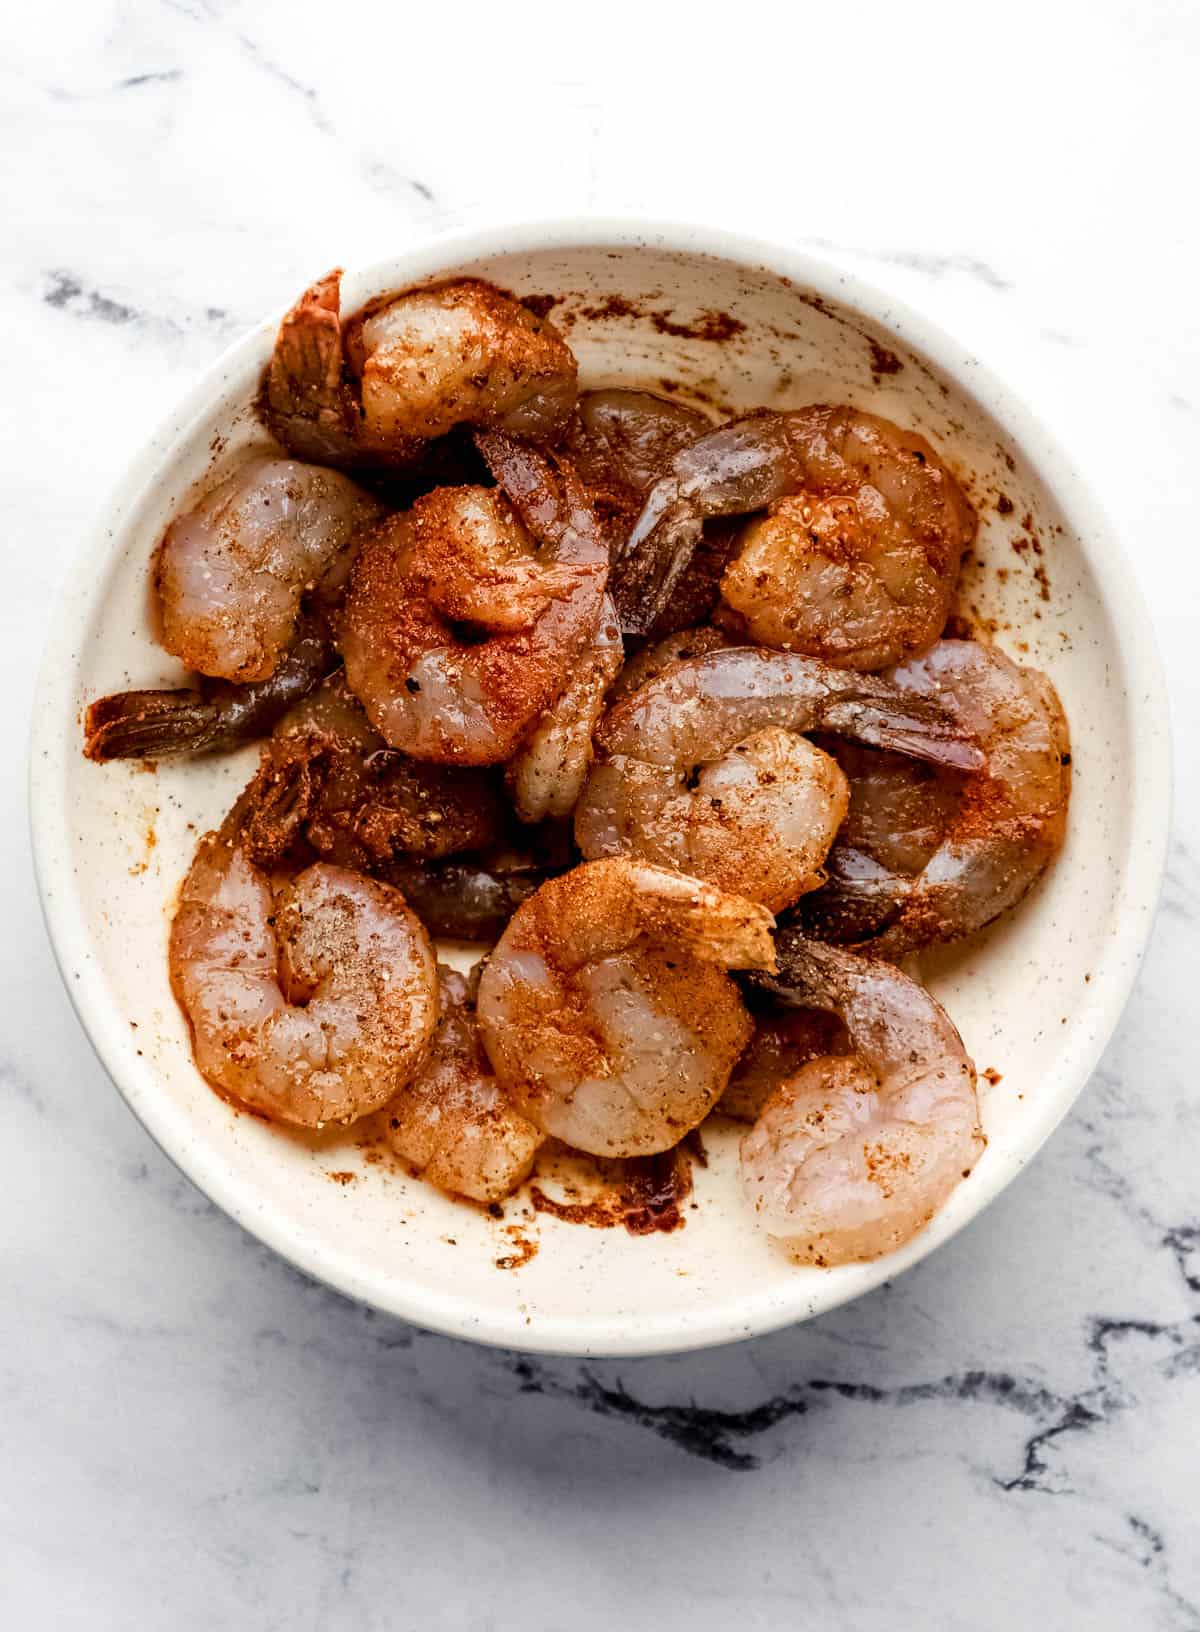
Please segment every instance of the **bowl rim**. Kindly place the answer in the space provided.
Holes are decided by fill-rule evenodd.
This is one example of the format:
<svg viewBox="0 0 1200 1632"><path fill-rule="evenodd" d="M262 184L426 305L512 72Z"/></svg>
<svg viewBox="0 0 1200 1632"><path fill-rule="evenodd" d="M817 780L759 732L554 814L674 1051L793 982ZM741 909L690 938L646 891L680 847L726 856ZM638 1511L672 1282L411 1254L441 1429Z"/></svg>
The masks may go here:
<svg viewBox="0 0 1200 1632"><path fill-rule="evenodd" d="M1020 1146L975 1179L968 1204L947 1229L922 1231L906 1248L861 1267L849 1285L834 1279L823 1296L805 1276L790 1292L751 1293L716 1306L628 1322L541 1313L530 1327L519 1314L477 1309L445 1289L381 1288L317 1237L306 1237L256 1199L253 1189L195 1143L180 1151L154 1092L155 1070L141 1058L109 1002L98 965L88 957L88 922L72 874L71 812L58 793L67 755L79 751L70 686L80 630L90 606L90 574L79 569L110 554L122 523L159 472L165 451L209 406L232 370L242 368L275 332L286 308L271 313L224 350L147 436L66 567L56 594L35 694L30 744L29 807L35 873L42 910L59 972L85 1032L119 1094L162 1150L195 1185L252 1236L308 1275L355 1300L444 1335L540 1354L625 1357L699 1349L774 1331L859 1297L926 1256L982 1212L1042 1146L1082 1091L1122 1014L1149 938L1165 869L1170 814L1171 755L1165 678L1145 602L1101 507L1056 440L1010 388L962 344L921 313L828 256L788 244L680 220L589 215L488 223L424 236L404 251L350 270L352 281L401 288L464 263L499 255L584 249L659 250L725 260L762 269L853 308L912 344L976 399L1004 430L1073 521L1111 617L1114 639L1130 683L1129 705L1145 715L1150 728L1132 736L1130 835L1113 912L1116 926L1058 1059L1058 1088L1028 1120Z"/></svg>

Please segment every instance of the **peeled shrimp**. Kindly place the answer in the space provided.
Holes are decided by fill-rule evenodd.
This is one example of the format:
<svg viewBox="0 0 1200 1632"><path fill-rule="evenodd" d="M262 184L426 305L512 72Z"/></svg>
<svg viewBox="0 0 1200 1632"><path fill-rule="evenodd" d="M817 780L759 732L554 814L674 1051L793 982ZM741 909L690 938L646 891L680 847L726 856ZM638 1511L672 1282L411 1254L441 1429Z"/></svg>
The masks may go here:
<svg viewBox="0 0 1200 1632"><path fill-rule="evenodd" d="M273 1119L309 1128L352 1121L386 1104L420 1064L437 1020L436 964L427 933L396 889L337 867L316 863L274 896L266 876L255 867L239 844L215 833L203 838L182 889L170 935L169 962L173 990L191 1028L197 1067L214 1088Z"/></svg>
<svg viewBox="0 0 1200 1632"><path fill-rule="evenodd" d="M915 698L891 684L802 657L747 648L728 648L676 663L612 708L596 736L601 758L590 775L576 810L576 841L589 859L625 853L697 876L778 910L821 882L822 864L847 809L846 778L833 759L798 733L819 729L889 746L943 764L975 768L982 758L967 732L944 705Z"/></svg>
<svg viewBox="0 0 1200 1632"><path fill-rule="evenodd" d="M744 1187L764 1227L800 1262L828 1265L875 1258L904 1244L924 1226L978 1159L986 1143L979 1124L974 1067L948 1015L922 987L892 966L784 932L779 938L780 973L761 982L786 1001L829 1010L845 1023L853 1054L812 1060L778 1089L741 1143L741 1168Z"/></svg>
<svg viewBox="0 0 1200 1632"><path fill-rule="evenodd" d="M607 695L611 705L624 699L677 663L734 645L734 641L720 630L703 624L698 627L679 630L643 647L627 660Z"/></svg>
<svg viewBox="0 0 1200 1632"><path fill-rule="evenodd" d="M543 552L535 556L529 534L505 499L493 488L437 489L372 533L356 560L339 635L349 683L388 745L418 758L467 764L502 763L566 685L581 654L593 642L601 615L608 556L594 511L569 467L556 468L533 450L509 442L505 461L512 480L548 495L538 513Z"/></svg>
<svg viewBox="0 0 1200 1632"><path fill-rule="evenodd" d="M736 632L755 641L857 669L880 668L931 645L945 624L964 548L974 535L976 515L949 470L923 438L853 407L820 405L786 413L758 412L721 427L676 454L669 474L655 484L629 536L613 581L623 590L622 611L641 620L625 627L649 629L687 566L706 517L742 515L770 506L769 515L747 527L740 552L723 573L722 593Z"/></svg>
<svg viewBox="0 0 1200 1632"><path fill-rule="evenodd" d="M425 1062L384 1110L388 1142L421 1176L448 1192L488 1203L508 1196L528 1175L544 1135L508 1104L482 1047L467 978L445 965L439 965L440 1017Z"/></svg>
<svg viewBox="0 0 1200 1632"><path fill-rule="evenodd" d="M302 614L287 650L268 679L242 685L201 677L197 688L132 691L103 697L89 706L85 722L85 755L97 761L125 758L152 759L227 750L267 735L288 710L320 684L339 665L324 618Z"/></svg>
<svg viewBox="0 0 1200 1632"><path fill-rule="evenodd" d="M951 940L979 929L1024 897L1061 846L1065 833L1070 785L1070 752L1066 720L1054 688L1044 674L1017 666L997 649L962 641L941 641L925 656L894 670L889 679L905 696L948 703L975 734L987 759L983 768L969 777L942 772L923 779L887 757L866 760L851 768L855 779L850 818L829 858L830 880L803 908L803 921L823 937L864 942L883 956L896 957L931 942Z"/></svg>
<svg viewBox="0 0 1200 1632"><path fill-rule="evenodd" d="M240 683L265 681L278 668L294 637L304 591L338 593L363 528L383 514L377 501L342 474L287 460L259 457L252 459L167 528L157 558L156 577L165 649L202 674Z"/></svg>
<svg viewBox="0 0 1200 1632"><path fill-rule="evenodd" d="M515 1106L541 1130L587 1152L610 1156L648 1154L669 1148L703 1119L724 1090L731 1068L751 1033L749 1016L727 969L772 967L771 917L763 908L690 878L623 858L584 865L545 884L519 908L483 970L477 1008L484 1042L496 1074Z"/></svg>
<svg viewBox="0 0 1200 1632"><path fill-rule="evenodd" d="M265 399L268 423L285 446L305 458L334 464L410 463L421 455L425 442L461 425L496 427L536 440L552 440L570 414L577 394L575 358L554 326L490 284L470 279L457 280L376 302L343 326L340 316L340 271L334 271L308 289L283 320L267 373Z"/></svg>
<svg viewBox="0 0 1200 1632"><path fill-rule="evenodd" d="M572 813L585 783L593 758L593 733L604 709L607 692L623 663L623 646L614 609L606 598L597 633L589 650L582 655L564 690L534 724L506 768L505 779L516 812L524 823L565 818Z"/></svg>

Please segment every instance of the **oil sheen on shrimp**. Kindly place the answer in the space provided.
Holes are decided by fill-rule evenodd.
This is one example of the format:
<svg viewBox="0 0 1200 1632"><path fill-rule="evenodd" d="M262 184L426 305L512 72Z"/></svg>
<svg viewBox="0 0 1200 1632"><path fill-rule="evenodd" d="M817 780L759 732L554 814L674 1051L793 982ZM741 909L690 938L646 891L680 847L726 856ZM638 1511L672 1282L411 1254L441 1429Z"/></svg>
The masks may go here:
<svg viewBox="0 0 1200 1632"><path fill-rule="evenodd" d="M951 1020L923 987L890 965L784 931L779 938L779 975L762 983L784 1001L831 1011L845 1024L853 1054L815 1058L778 1088L741 1144L743 1185L763 1227L801 1262L827 1266L876 1258L903 1245L922 1229L974 1166L983 1149L973 1065Z"/></svg>
<svg viewBox="0 0 1200 1632"><path fill-rule="evenodd" d="M440 1017L425 1061L384 1110L388 1142L396 1153L426 1179L443 1190L483 1202L494 1202L512 1193L528 1175L544 1136L509 1104L494 1075L481 1042L468 979L446 965L439 965Z"/></svg>
<svg viewBox="0 0 1200 1632"><path fill-rule="evenodd" d="M625 627L649 629L690 560L706 518L769 510L744 531L740 552L725 570L721 590L735 632L762 644L799 652L845 667L876 669L931 646L945 624L964 548L974 536L976 516L950 471L923 437L851 406L817 405L786 413L758 412L718 428L676 455L669 473L655 484L629 537L614 581L623 591L622 612L641 619Z"/></svg>
<svg viewBox="0 0 1200 1632"><path fill-rule="evenodd" d="M164 648L200 674L240 683L264 681L276 671L293 641L304 591L339 587L363 529L383 513L377 501L342 474L288 460L256 456L168 527L157 556L156 577Z"/></svg>
<svg viewBox="0 0 1200 1632"><path fill-rule="evenodd" d="M945 706L912 697L884 681L798 656L742 647L713 651L672 665L613 707L596 734L599 756L576 809L576 841L589 860L623 853L682 870L779 911L821 882L822 864L847 809L847 781L834 760L799 733L818 729L886 745L933 762L976 767L982 758L968 733Z"/></svg>
<svg viewBox="0 0 1200 1632"><path fill-rule="evenodd" d="M349 683L387 744L415 757L449 763L485 764L506 762L538 718L564 689L581 654L593 643L601 616L608 556L594 510L568 466L557 470L534 450L509 442L507 468L513 481L553 495L539 515L541 554L506 498L493 488L437 489L370 534L355 564L339 633Z"/></svg>
<svg viewBox="0 0 1200 1632"><path fill-rule="evenodd" d="M268 423L285 446L305 459L334 464L408 464L420 457L426 442L462 425L499 428L535 440L552 440L572 411L577 394L575 358L555 327L510 296L480 280L460 279L377 301L343 325L340 315L340 271L333 271L307 290L283 321L267 373L264 397Z"/></svg>
<svg viewBox="0 0 1200 1632"><path fill-rule="evenodd" d="M614 608L606 598L597 632L589 649L581 657L564 690L534 724L506 768L505 780L517 814L522 821L530 823L570 817L584 786L593 758L593 735L604 708L608 690L623 665L623 646Z"/></svg>
<svg viewBox="0 0 1200 1632"><path fill-rule="evenodd" d="M1022 899L1051 861L1065 838L1071 771L1067 724L1059 699L1046 675L1018 666L997 649L966 641L941 641L926 655L891 671L890 680L908 697L947 702L974 732L987 759L982 769L969 776L943 772L920 778L888 756L851 766L854 782L850 817L829 858L829 884L803 905L803 923L824 938L867 943L882 956L897 957L932 942L952 940L978 930Z"/></svg>
<svg viewBox="0 0 1200 1632"><path fill-rule="evenodd" d="M606 1156L641 1155L668 1149L702 1120L720 1096L752 1028L729 968L772 967L771 916L759 906L682 875L623 859L587 864L545 884L519 908L483 970L477 1008L485 1046L499 1080L518 1109L541 1130L585 1151Z"/></svg>
<svg viewBox="0 0 1200 1632"><path fill-rule="evenodd" d="M217 1090L274 1120L311 1128L352 1121L386 1104L420 1064L437 1021L437 971L429 936L396 889L322 862L308 868L275 896L266 875L253 865L241 846L215 833L203 838L182 889L170 935L169 962L173 991L191 1027L196 1065Z"/></svg>

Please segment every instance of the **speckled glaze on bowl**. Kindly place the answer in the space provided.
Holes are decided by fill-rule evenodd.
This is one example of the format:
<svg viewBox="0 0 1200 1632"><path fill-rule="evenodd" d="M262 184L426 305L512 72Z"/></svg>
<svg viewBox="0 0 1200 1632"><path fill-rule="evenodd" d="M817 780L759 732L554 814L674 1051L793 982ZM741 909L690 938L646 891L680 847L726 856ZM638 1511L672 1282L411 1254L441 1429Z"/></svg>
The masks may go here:
<svg viewBox="0 0 1200 1632"><path fill-rule="evenodd" d="M1043 1143L1084 1085L1124 1006L1149 931L1163 864L1169 793L1168 714L1148 620L1102 515L1038 423L979 363L924 319L830 265L786 248L691 227L586 221L511 227L440 239L346 277L345 311L382 292L459 273L482 275L523 295L554 296L587 385L676 383L698 400L729 408L849 399L923 431L964 477L983 521L963 596L1011 654L1050 673L1070 716L1076 774L1068 845L1049 877L1014 916L933 963L931 984L994 1084L980 1080L987 1152L935 1221L904 1250L878 1262L826 1270L796 1268L757 1231L736 1185L736 1128L705 1134L709 1155L683 1230L642 1237L576 1226L511 1205L502 1223L366 1158L351 1134L320 1141L289 1136L228 1108L199 1079L166 976L166 937L174 896L200 831L217 822L246 778L254 752L158 769L86 763L80 752L81 709L96 694L180 678L154 640L149 589L151 552L170 514L261 434L250 407L279 319L272 315L216 362L139 455L71 574L55 613L33 721L31 796L37 870L48 925L66 985L99 1055L133 1111L193 1182L251 1232L304 1270L354 1297L432 1329L484 1342L546 1352L627 1356L723 1343L801 1320L863 1293L931 1252L993 1199ZM508 1230L513 1223L538 1250L522 1267L499 1267L522 1256Z"/></svg>

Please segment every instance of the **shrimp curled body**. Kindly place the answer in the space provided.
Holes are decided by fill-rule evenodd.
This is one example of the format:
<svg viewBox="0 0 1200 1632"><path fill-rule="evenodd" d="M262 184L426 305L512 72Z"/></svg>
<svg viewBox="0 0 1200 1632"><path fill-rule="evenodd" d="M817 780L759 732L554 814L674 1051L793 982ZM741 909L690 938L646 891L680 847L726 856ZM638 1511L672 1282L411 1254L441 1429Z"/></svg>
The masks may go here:
<svg viewBox="0 0 1200 1632"><path fill-rule="evenodd" d="M883 956L896 957L930 943L950 940L977 931L1026 895L1061 846L1065 836L1071 774L1068 729L1063 709L1050 681L1039 672L1017 666L1000 651L973 642L948 640L890 673L889 680L908 698L946 702L976 735L987 761L970 777L942 771L920 780L885 756L869 761L855 782L849 819L829 858L830 883L804 904L803 922L823 938L864 943Z"/></svg>
<svg viewBox="0 0 1200 1632"><path fill-rule="evenodd" d="M594 513L568 471L561 476L562 499L544 533L545 549L535 555L529 533L497 490L471 487L437 489L369 535L356 561L339 632L349 683L387 744L414 757L464 765L505 762L537 719L566 686L577 656L593 641L601 615L608 558ZM523 456L549 478L549 467L530 449Z"/></svg>
<svg viewBox="0 0 1200 1632"><path fill-rule="evenodd" d="M168 527L157 557L156 577L165 649L201 674L239 683L264 681L275 672L293 640L304 591L338 588L362 529L383 513L380 504L342 474L288 460L261 457L252 459Z"/></svg>
<svg viewBox="0 0 1200 1632"><path fill-rule="evenodd" d="M926 759L970 767L981 761L973 742L945 708L910 698L881 680L792 655L729 647L673 664L611 708L596 737L601 757L591 774L576 811L576 840L589 860L624 853L689 873L779 910L820 882L820 869L847 808L847 781L834 760L798 733L818 729L887 745Z"/></svg>
<svg viewBox="0 0 1200 1632"><path fill-rule="evenodd" d="M442 1190L487 1203L509 1195L528 1175L543 1135L508 1104L483 1051L466 977L444 965L439 967L440 1019L424 1064L388 1105L385 1112L388 1142L396 1153Z"/></svg>
<svg viewBox="0 0 1200 1632"><path fill-rule="evenodd" d="M196 1062L202 1074L218 1090L275 1120L308 1127L352 1121L382 1106L419 1065L437 1020L437 969L427 933L396 889L323 862L309 867L274 898L269 882L238 845L214 833L202 840L184 884L170 934L169 960L173 989L192 1029Z"/></svg>
<svg viewBox="0 0 1200 1632"><path fill-rule="evenodd" d="M977 518L953 476L924 438L850 406L816 405L792 412L751 414L713 431L676 455L670 471L652 489L626 543L619 581L637 591L645 629L664 605L691 558L707 517L743 515L769 506L768 514L745 528L740 553L725 569L721 591L734 628L756 642L810 655L841 666L867 670L883 667L934 643L946 620L964 548L974 536Z"/></svg>
<svg viewBox="0 0 1200 1632"><path fill-rule="evenodd" d="M986 1143L979 1124L975 1071L955 1027L935 1000L918 984L893 966L783 932L779 938L779 976L761 982L785 1002L828 1010L844 1021L853 1053L812 1059L776 1091L741 1144L741 1171L746 1192L765 1229L801 1262L830 1265L875 1258L904 1244L924 1226L977 1161Z"/></svg>
<svg viewBox="0 0 1200 1632"><path fill-rule="evenodd" d="M486 965L479 987L478 1011L484 1042L498 1078L516 1107L544 1132L590 1153L611 1156L648 1154L669 1148L702 1120L721 1094L752 1029L743 1001L726 971L733 967L771 967L770 916L760 907L692 879L623 859L586 864L545 884L518 909Z"/></svg>
<svg viewBox="0 0 1200 1632"><path fill-rule="evenodd" d="M575 359L556 328L502 291L480 280L464 279L412 291L374 303L343 326L340 314L340 272L334 271L313 285L287 314L281 326L265 383L266 417L280 440L300 457L322 463L408 465L418 460L427 442L461 425L498 428L536 440L551 440L570 416L577 394Z"/></svg>

